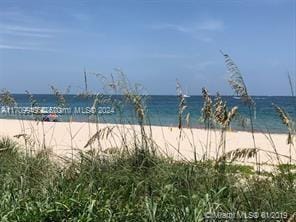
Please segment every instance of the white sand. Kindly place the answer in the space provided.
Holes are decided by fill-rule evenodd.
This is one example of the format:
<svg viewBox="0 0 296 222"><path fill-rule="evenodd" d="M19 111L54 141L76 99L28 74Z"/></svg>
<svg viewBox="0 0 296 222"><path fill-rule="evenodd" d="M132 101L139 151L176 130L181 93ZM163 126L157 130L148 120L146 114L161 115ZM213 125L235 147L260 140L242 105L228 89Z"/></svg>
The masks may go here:
<svg viewBox="0 0 296 222"><path fill-rule="evenodd" d="M30 135L30 142L35 144L35 149L41 149L43 142L52 150L55 155L66 157L71 157L72 154L77 155L77 150L89 150L89 148L83 148L89 139L97 130L108 126L113 128L112 132L108 137L101 140L101 146L103 150L108 148L117 147L123 147L124 144L123 135L128 143L132 143L134 138L133 129L136 130L139 138L139 127L127 125L101 124L74 122L69 123L61 122L50 122L38 123L34 121L8 120L0 119L0 136L7 136L12 137L18 134L26 134ZM201 159L207 147L211 157L217 156L220 138L220 131L211 131L209 134L210 139L208 140L210 145L206 146L207 131L203 129L183 129L181 139L179 139L180 132L178 128L155 126L152 126L152 135L153 139L158 146L158 152L177 159L194 160L194 147L196 150L197 158ZM269 152L260 151L260 162L264 164L274 164L278 162L275 154L273 154L275 151L272 144L267 135L260 133L255 133L256 147ZM252 134L248 132L227 132L227 138L226 151L233 150L239 148L253 148ZM283 134L271 134L272 139L279 154L289 156L289 147L287 144L287 135ZM294 163L296 158L295 147L292 147L292 154ZM287 164L288 158L281 156L281 161ZM246 161L250 163L255 162L254 158ZM18 139L14 138L20 142L25 142L22 138ZM98 143L94 142L93 147L98 147ZM146 127L147 133L150 128ZM178 146L180 152L178 153Z"/></svg>

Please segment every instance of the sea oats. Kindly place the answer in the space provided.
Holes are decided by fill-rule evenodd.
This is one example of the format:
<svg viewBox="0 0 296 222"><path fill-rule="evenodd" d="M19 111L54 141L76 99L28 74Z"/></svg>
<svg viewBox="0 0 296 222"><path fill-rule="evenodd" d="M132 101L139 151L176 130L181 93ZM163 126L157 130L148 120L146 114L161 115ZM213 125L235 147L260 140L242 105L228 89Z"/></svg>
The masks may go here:
<svg viewBox="0 0 296 222"><path fill-rule="evenodd" d="M221 50L221 52L224 57L226 66L230 75L229 83L237 95L241 97L242 101L249 105L255 106L255 103L251 97L249 96L247 88L242 75L238 67L237 66L228 54L224 54Z"/></svg>
<svg viewBox="0 0 296 222"><path fill-rule="evenodd" d="M5 89L2 89L0 95L0 104L1 104L5 106L12 106L10 107L17 105L16 101L15 100L9 91Z"/></svg>
<svg viewBox="0 0 296 222"><path fill-rule="evenodd" d="M65 107L66 105L66 101L64 96L63 93L61 93L58 89L53 86L51 86L52 91L55 96L57 100L57 105L61 107Z"/></svg>
<svg viewBox="0 0 296 222"><path fill-rule="evenodd" d="M280 107L277 105L273 103L272 105L273 105L276 110L277 114L278 112L280 119L281 117L282 123L288 127L290 127L292 123L292 121L288 115L285 111L285 110Z"/></svg>
<svg viewBox="0 0 296 222"><path fill-rule="evenodd" d="M224 102L219 94L217 94L214 105L215 109L214 114L216 122L222 126L224 126L227 120L227 114L226 103Z"/></svg>
<svg viewBox="0 0 296 222"><path fill-rule="evenodd" d="M218 162L224 161L228 159L232 162L241 159L247 159L255 157L258 151L256 148L239 148L228 152L221 156L218 160Z"/></svg>
<svg viewBox="0 0 296 222"><path fill-rule="evenodd" d="M295 132L294 122L293 121L285 111L284 109L277 105L273 103L272 105L273 105L281 120L283 124L287 126L289 132L288 133L287 143L290 144L294 144L293 140Z"/></svg>
<svg viewBox="0 0 296 222"><path fill-rule="evenodd" d="M204 122L205 121L209 121L211 119L212 115L212 101L210 97L207 89L206 88L202 88L202 93L204 101L202 109L202 114Z"/></svg>
<svg viewBox="0 0 296 222"><path fill-rule="evenodd" d="M112 132L115 127L111 127L107 126L108 127L105 127L99 130L89 139L84 147L85 148L92 145L96 140L99 141L104 139L108 139L108 138Z"/></svg>

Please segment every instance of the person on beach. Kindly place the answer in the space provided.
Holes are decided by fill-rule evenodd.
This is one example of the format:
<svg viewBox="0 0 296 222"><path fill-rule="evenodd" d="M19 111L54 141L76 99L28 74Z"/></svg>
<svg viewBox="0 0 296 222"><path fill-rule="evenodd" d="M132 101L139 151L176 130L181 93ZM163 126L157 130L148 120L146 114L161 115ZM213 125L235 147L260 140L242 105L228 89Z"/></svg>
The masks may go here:
<svg viewBox="0 0 296 222"><path fill-rule="evenodd" d="M56 113L51 113L49 114L43 118L43 121L52 122L57 122L58 121L58 117Z"/></svg>

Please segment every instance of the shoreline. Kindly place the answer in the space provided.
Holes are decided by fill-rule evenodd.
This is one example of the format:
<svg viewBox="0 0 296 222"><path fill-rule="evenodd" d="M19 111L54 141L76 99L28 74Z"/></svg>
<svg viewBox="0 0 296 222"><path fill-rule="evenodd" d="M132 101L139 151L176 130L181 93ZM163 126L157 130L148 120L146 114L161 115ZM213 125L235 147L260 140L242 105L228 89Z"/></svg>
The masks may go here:
<svg viewBox="0 0 296 222"><path fill-rule="evenodd" d="M254 129L254 133L266 133L283 135L287 135L288 131L285 132L281 131L267 131L256 129ZM147 127L148 126L165 127L178 128L178 124L173 124L167 125L159 123L160 124L143 124ZM23 121L42 122L48 122L46 121L39 121L31 119L27 119L9 118L0 118L0 122L2 120L12 120ZM184 126L183 129L193 129L206 130L202 125L201 127L202 124L199 125L197 124L192 125L190 127ZM245 132L252 133L251 129L247 129L243 130L244 129L238 129L234 127L232 128L231 128L230 132ZM126 123L124 124L120 123L106 122L100 122L97 124L105 124L118 125L116 124L123 125L131 125L136 126L139 125L135 123L131 124L132 123L128 124ZM86 122L88 121L80 120L82 121L76 120L70 122L77 123L92 124L96 124L96 122L92 121ZM54 123L67 123L70 121L58 121ZM219 130L219 128L213 128L210 130Z"/></svg>
<svg viewBox="0 0 296 222"><path fill-rule="evenodd" d="M51 149L54 154L69 157L74 154L77 155L79 151L88 151L90 147L83 148L92 136L99 130L111 128L109 137L102 138L100 142L100 146L102 150L113 148L121 148L128 143L131 147L134 133L140 136L140 129L138 125L116 124L80 122L41 122L25 120L0 119L0 137L7 136L23 144L23 139L17 139L13 136L20 134L25 134L29 135L31 140L34 140L34 146L39 150L44 140L46 147ZM206 152L211 159L221 155L221 150L219 150L220 134L220 130L212 130L208 131L204 129L192 128L183 128L181 138L180 131L177 127L163 126L145 126L146 130L152 129L152 139L158 147L157 153L179 160L194 160L194 149L199 160ZM289 156L289 147L286 142L287 138L287 134L271 133L271 140L268 135L256 132L254 134L258 148L267 152L260 151L260 162L263 164L274 164L278 161L276 155L272 154L277 152L281 155ZM226 136L226 152L241 148L253 148L253 144L251 132L241 131L227 131ZM292 153L293 161L295 161L296 153L295 147L292 147ZM284 163L288 163L288 158L280 156L280 160ZM254 163L254 157L241 162L248 163ZM127 138L124 145L121 135ZM209 135L209 139L207 144L207 135Z"/></svg>

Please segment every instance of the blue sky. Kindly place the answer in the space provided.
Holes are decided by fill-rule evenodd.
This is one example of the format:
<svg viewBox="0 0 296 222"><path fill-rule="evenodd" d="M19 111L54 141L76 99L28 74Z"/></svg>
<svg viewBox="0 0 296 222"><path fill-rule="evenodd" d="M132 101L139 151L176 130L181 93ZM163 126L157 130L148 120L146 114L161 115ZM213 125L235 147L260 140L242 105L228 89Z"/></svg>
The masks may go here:
<svg viewBox="0 0 296 222"><path fill-rule="evenodd" d="M177 77L190 94L200 94L201 88L205 86L213 93L233 94L227 82L228 77L223 58L219 52L220 49L231 55L243 73L250 94L263 95L289 95L287 73L291 72L294 77L296 66L295 62L296 46L296 0L135 0L86 0L82 1L64 0L25 0L0 0L0 88L6 88L19 94L29 89L32 93L45 93L50 91L50 84L60 88L65 88L71 84L73 93L81 90L83 83L83 70L108 74L116 68L121 68L132 82L142 83L150 94L175 94L176 79ZM97 89L98 81L90 76L89 83L93 90Z"/></svg>

